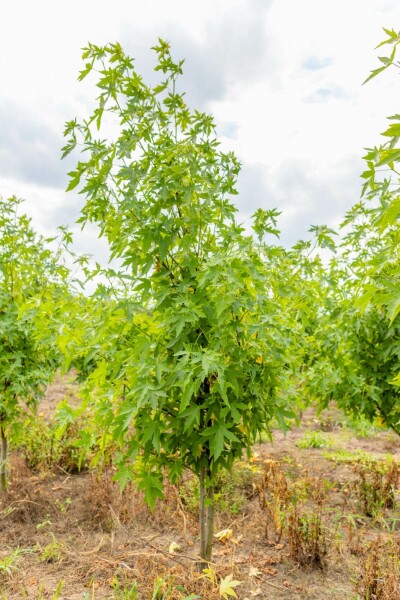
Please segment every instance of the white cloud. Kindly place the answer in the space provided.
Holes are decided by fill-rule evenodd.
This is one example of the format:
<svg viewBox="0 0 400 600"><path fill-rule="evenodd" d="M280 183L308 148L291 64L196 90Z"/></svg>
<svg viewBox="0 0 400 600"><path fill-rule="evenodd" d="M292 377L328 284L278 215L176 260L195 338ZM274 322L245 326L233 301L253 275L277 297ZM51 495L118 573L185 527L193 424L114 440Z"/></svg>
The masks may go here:
<svg viewBox="0 0 400 600"><path fill-rule="evenodd" d="M77 83L77 74L81 67L81 48L89 41L99 44L121 40L128 50L138 56L137 65L149 76L153 60L149 47L161 35L173 42L173 56L186 58L184 83L190 101L208 107L216 116L224 146L235 150L245 165L239 184L241 195L237 202L243 218L260 205L277 206L285 211L280 223L287 229L282 238L288 241L304 236L309 224L327 221L332 225L358 197L362 149L379 142L379 132L385 128L385 116L398 112L396 88L398 81L394 71L362 87L361 83L378 62L374 46L383 38L382 26L397 28L400 18L400 6L397 0L339 0L329 3L318 0L206 0L199 4L184 0L116 0L111 4L103 0L72 0L64 6L47 0L23 0L4 5L0 25L0 76L2 83L0 106L13 105L9 121L0 124L3 134L0 144L0 192L3 196L15 193L26 197L34 220L39 228L48 231L65 219L71 222L76 218L80 205L75 196L64 194L61 169L70 170L70 163L59 163L57 144L62 145L62 122L75 116L84 117L93 104L95 93L90 83ZM86 245L104 256L104 248L97 249L93 230ZM45 163L41 171L38 167L38 161ZM34 141L28 135L35 131Z"/></svg>

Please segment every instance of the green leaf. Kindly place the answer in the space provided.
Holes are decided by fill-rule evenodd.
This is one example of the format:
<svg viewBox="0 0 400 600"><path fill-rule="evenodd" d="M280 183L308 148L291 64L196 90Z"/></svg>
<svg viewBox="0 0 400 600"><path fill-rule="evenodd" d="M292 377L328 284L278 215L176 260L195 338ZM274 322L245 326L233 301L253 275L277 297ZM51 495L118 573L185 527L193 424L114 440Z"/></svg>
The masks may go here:
<svg viewBox="0 0 400 600"><path fill-rule="evenodd" d="M242 584L242 582L233 579L233 575L231 574L224 577L226 578L221 579L219 587L219 593L220 597L226 600L230 597L238 598L234 588L235 588Z"/></svg>
<svg viewBox="0 0 400 600"><path fill-rule="evenodd" d="M157 499L163 498L163 487L162 478L161 474L156 474L152 472L141 471L138 475L137 479L137 483L138 489L144 491L145 501L149 505L151 511L154 511Z"/></svg>

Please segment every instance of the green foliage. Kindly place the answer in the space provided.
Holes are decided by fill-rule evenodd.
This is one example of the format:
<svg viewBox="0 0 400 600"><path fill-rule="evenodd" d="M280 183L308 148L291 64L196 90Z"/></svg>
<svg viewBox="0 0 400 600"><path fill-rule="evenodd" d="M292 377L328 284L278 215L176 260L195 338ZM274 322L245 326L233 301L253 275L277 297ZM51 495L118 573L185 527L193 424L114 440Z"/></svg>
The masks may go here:
<svg viewBox="0 0 400 600"><path fill-rule="evenodd" d="M324 448L332 446L332 440L326 435L318 431L306 431L302 439L295 444L302 449L313 448Z"/></svg>
<svg viewBox="0 0 400 600"><path fill-rule="evenodd" d="M63 262L62 255L68 240L68 233L62 230L58 249L52 250L50 244L53 240L47 240L35 234L27 217L17 213L21 201L14 197L5 200L0 199L0 393L1 400L0 421L2 448L1 487L5 490L5 464L7 457L7 436L11 428L15 427L25 407L35 408L40 397L60 362L60 357L55 345L55 328L53 320L57 313L56 302L58 298L66 297L68 292L68 271Z"/></svg>
<svg viewBox="0 0 400 600"><path fill-rule="evenodd" d="M335 462L342 463L355 463L366 464L384 461L390 467L393 463L393 458L390 454L386 455L383 460L381 453L375 455L365 451L358 449L354 451L350 451L343 449L339 449L341 450L330 451L323 454L324 457Z"/></svg>
<svg viewBox="0 0 400 600"><path fill-rule="evenodd" d="M63 426L56 414L56 420L48 421L39 415L26 418L15 428L16 435L11 438L12 446L21 450L29 468L36 469L50 468L57 465L67 472L76 472L88 467L92 456L92 448L87 448L85 443L87 436L87 427L90 427L90 421L86 422L83 418L74 417L74 420ZM59 405L59 412L65 404Z"/></svg>
<svg viewBox="0 0 400 600"><path fill-rule="evenodd" d="M361 417L371 422L384 423L399 433L400 414L399 389L393 385L393 380L399 370L400 362L400 347L399 343L400 323L398 319L390 326L382 308L369 306L363 313L351 306L351 300L339 301L337 309L325 315L318 326L319 334L315 336L314 359L309 364L307 386L325 408L332 399L356 421Z"/></svg>
<svg viewBox="0 0 400 600"><path fill-rule="evenodd" d="M361 416L357 416L356 418L352 418L346 415L340 422L340 426L345 429L352 433L355 437L360 438L370 438L379 435L381 429L375 425L369 420Z"/></svg>
<svg viewBox="0 0 400 600"><path fill-rule="evenodd" d="M70 174L69 190L78 187L85 198L80 223L95 222L108 241L118 268L98 270L110 283L98 287L87 328L83 318L78 336L84 343L66 343L74 354L95 365L88 378L87 393L97 397L96 413L104 431L121 445L116 460L121 486L134 476L151 506L162 493L162 468L167 471L172 481L177 481L185 467L195 471L209 487L221 468L230 468L275 416L282 426L295 414L282 393L293 372L293 339L299 328L295 289L297 275L293 270L292 257L280 247L265 245L264 237L276 233L276 211L258 211L254 219L258 243L237 224L232 201L239 164L234 155L219 150L212 117L189 109L176 85L183 63L172 61L168 44L161 40L154 49L158 60L155 70L164 73L163 82L152 88L146 85L118 43L101 48L90 44L82 54L87 63L80 77L97 72L98 104L90 118L80 124L75 120L67 123L65 155L82 142L84 158ZM105 140L101 130L112 122L114 132L111 140Z"/></svg>
<svg viewBox="0 0 400 600"><path fill-rule="evenodd" d="M346 215L341 225L343 236L336 248L336 254L321 278L316 317L306 328L310 349L305 362L305 390L325 407L332 399L347 413L355 418L362 417L373 423L385 425L400 433L399 371L400 367L399 323L400 301L399 291L400 279L399 249L400 245L399 217L400 213L400 181L398 177L400 115L394 115L389 126L383 134L387 141L379 147L368 149L366 156L367 167L362 176L365 181L362 198ZM384 29L388 37L379 45L392 47L389 56L380 57L381 67L373 71L367 81L393 65L400 40L400 34L392 30Z"/></svg>

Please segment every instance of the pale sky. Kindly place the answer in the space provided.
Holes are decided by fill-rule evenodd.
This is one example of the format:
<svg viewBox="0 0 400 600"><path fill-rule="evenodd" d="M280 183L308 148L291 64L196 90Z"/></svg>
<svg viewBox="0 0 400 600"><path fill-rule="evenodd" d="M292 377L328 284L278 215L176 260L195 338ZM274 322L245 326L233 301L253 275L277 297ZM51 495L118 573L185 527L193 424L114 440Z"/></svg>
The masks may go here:
<svg viewBox="0 0 400 600"><path fill-rule="evenodd" d="M32 217L37 231L52 235L58 225L69 224L76 232L76 248L102 257L103 251L94 231L81 233L75 222L84 199L73 193L65 193L68 172L79 158L61 161L64 121L89 114L97 94L94 85L77 82L78 71L82 68L81 50L89 41L98 45L119 41L127 52L136 58L145 80L153 77L154 55L149 49L161 37L170 41L174 58L186 58L181 86L191 107L213 112L225 148L233 149L243 164L236 203L240 211L239 220L245 222L258 207L281 209L282 243L289 244L307 236L309 225L325 223L334 228L360 195L364 148L380 143L379 133L386 128L386 116L400 112L398 73L393 69L362 87L361 83L378 64L378 53L374 48L385 36L382 27L400 29L400 0L204 0L200 3L187 0L85 0L60 3L48 0L18 0L0 5L0 196L16 195L26 199L26 210Z"/></svg>

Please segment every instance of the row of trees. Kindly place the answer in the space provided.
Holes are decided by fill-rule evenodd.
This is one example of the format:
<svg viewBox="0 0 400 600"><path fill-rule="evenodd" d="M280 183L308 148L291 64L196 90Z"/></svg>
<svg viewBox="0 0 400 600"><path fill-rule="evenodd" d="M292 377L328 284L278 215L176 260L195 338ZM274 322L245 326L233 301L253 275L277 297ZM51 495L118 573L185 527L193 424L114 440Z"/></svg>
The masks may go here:
<svg viewBox="0 0 400 600"><path fill-rule="evenodd" d="M190 110L177 86L183 62L173 62L168 44L160 39L155 51L162 81L154 87L146 86L131 60L118 44L102 47L90 45L84 52L85 67L79 79L95 72L100 93L90 119L67 123L64 156L80 147L83 156L70 176L69 190L79 187L85 198L80 223L94 222L109 243L113 268L97 266L90 276L103 280L89 299L74 288L62 254L68 251L69 235L64 231L57 250L33 233L28 219L17 214L18 200L12 199L0 203L1 384L3 388L0 423L3 446L1 481L5 489L6 429L18 422L18 413L37 400L58 365L76 366L97 424L81 441L102 455L112 453L121 487L133 479L152 508L162 493L164 476L176 482L187 468L198 476L200 489L200 555L205 562L211 560L215 477L220 469L228 469L266 431L270 436L272 422L285 429L304 403L315 398L322 407L334 399L347 411L380 419L399 433L400 411L395 383L399 371L398 314L400 307L393 282L398 275L397 246L397 198L387 182L377 183L375 172L387 150L393 152L397 138L368 158L369 179L365 192L369 199L356 205L345 218L341 242L335 244L333 231L314 226L315 242L301 242L289 251L270 241L278 235L276 210L258 210L254 215L252 236L238 224L232 199L240 166L234 155L220 151L211 116ZM328 266L322 264L317 247L330 248L334 254ZM396 46L400 39L391 31L389 42ZM102 127L114 133L105 141Z"/></svg>

